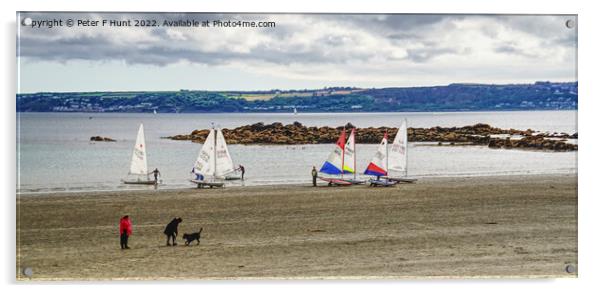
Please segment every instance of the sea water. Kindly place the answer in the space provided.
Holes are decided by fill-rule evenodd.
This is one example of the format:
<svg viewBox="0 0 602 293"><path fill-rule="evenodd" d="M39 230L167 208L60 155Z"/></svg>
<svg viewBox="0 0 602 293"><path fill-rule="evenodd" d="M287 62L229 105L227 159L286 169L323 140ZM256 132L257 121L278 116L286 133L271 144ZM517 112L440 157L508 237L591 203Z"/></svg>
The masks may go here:
<svg viewBox="0 0 602 293"><path fill-rule="evenodd" d="M398 127L403 119L407 118L409 127L462 126L483 123L502 128L531 129L539 131L577 133L577 111L525 111L519 112L390 113L272 113L252 114L248 113L192 114L76 113L17 113L17 192L22 193L134 189L145 189L154 187L125 185L120 180L126 178L139 124L144 123L149 171L158 168L161 173L162 184L158 188L192 188L190 172L202 145L186 141L172 141L161 137L179 134L188 134L194 130L210 128L212 124L225 129L260 122L267 123L280 122L286 124L298 121L308 126L341 126L349 122L358 127L381 126ZM409 143L409 176L420 177L544 174L577 174L577 152L560 152L521 150L491 149L486 146L440 146L430 143ZM228 145L235 165L242 164L246 170L244 182L230 181L230 185L300 184L311 182L311 167L319 168L334 147L334 144L304 145ZM357 144L357 170L362 173L377 148L376 144ZM112 137L117 142L90 142L90 136Z"/></svg>

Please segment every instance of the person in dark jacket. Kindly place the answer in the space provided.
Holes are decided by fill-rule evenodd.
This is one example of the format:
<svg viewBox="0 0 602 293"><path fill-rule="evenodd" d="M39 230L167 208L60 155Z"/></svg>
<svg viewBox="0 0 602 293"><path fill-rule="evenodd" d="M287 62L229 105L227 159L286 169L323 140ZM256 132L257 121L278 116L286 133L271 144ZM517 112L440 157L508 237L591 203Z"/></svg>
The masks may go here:
<svg viewBox="0 0 602 293"><path fill-rule="evenodd" d="M243 165L239 165L238 169L236 170L239 170L241 173L241 180L244 180L245 168Z"/></svg>
<svg viewBox="0 0 602 293"><path fill-rule="evenodd" d="M182 222L182 218L174 218L166 227L164 231L164 233L167 237L167 246L176 245L177 245L176 240L176 238L178 234L178 224ZM172 239L172 244L170 244L170 239Z"/></svg>
<svg viewBox="0 0 602 293"><path fill-rule="evenodd" d="M158 176L162 175L161 174L158 169L159 168L155 168L154 170L147 174L153 174L155 183L158 183Z"/></svg>
<svg viewBox="0 0 602 293"><path fill-rule="evenodd" d="M128 245L128 239L129 237L132 233L132 225L128 215L126 215L120 219L119 227L120 233L120 239L121 249L131 249Z"/></svg>
<svg viewBox="0 0 602 293"><path fill-rule="evenodd" d="M318 173L315 166L314 165L311 172L312 176L312 180L314 188L316 185L317 187L317 177Z"/></svg>

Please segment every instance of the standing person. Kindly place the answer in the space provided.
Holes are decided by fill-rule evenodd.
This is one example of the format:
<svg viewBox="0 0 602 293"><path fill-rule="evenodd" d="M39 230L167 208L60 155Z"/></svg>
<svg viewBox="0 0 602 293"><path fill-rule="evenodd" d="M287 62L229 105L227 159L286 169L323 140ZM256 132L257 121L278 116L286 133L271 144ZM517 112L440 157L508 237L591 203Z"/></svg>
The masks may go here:
<svg viewBox="0 0 602 293"><path fill-rule="evenodd" d="M244 180L245 169L243 165L239 165L239 168L238 168L241 172L241 180Z"/></svg>
<svg viewBox="0 0 602 293"><path fill-rule="evenodd" d="M149 173L150 174L152 173L154 176L154 180L156 184L158 181L158 176L162 175L161 174L158 169L159 168L155 168L152 172Z"/></svg>
<svg viewBox="0 0 602 293"><path fill-rule="evenodd" d="M172 245L176 246L177 245L176 241L176 237L178 234L178 224L182 222L182 218L174 218L166 227L164 231L164 233L167 237L167 246L171 246ZM172 244L170 244L170 239L172 239Z"/></svg>
<svg viewBox="0 0 602 293"><path fill-rule="evenodd" d="M132 233L132 225L128 215L126 215L120 219L119 230L120 228L120 239L121 249L131 249L128 245L128 239L129 237Z"/></svg>
<svg viewBox="0 0 602 293"><path fill-rule="evenodd" d="M317 177L318 173L315 166L313 166L311 174L312 174L312 178L313 186L316 187L317 185Z"/></svg>

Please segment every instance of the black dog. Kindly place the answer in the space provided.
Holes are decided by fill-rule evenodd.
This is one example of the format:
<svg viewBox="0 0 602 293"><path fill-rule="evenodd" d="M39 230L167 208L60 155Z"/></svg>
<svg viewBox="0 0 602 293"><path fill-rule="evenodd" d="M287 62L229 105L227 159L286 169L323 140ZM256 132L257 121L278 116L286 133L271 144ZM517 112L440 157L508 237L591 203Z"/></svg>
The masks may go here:
<svg viewBox="0 0 602 293"><path fill-rule="evenodd" d="M203 229L202 227L199 231L199 232L188 234L185 233L183 236L183 239L185 239L185 244L188 246L192 241L196 240L198 246L200 243L201 233Z"/></svg>

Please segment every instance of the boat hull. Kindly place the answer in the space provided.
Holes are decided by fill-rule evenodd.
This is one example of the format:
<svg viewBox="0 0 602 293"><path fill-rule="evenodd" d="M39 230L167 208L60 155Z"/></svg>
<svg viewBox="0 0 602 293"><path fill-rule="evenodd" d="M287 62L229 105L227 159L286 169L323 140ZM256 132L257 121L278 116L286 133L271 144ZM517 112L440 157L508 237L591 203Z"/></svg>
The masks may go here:
<svg viewBox="0 0 602 293"><path fill-rule="evenodd" d="M123 183L126 184L144 185L156 185L157 183L156 181L152 180L141 180L131 181L123 180Z"/></svg>
<svg viewBox="0 0 602 293"><path fill-rule="evenodd" d="M328 183L328 186L349 186L354 185L350 182L346 181L339 178L335 178L319 177L319 179Z"/></svg>
<svg viewBox="0 0 602 293"><path fill-rule="evenodd" d="M209 182L197 180L191 180L189 181L197 185L197 188L201 189L206 187L211 188L217 187L220 188L224 187L225 184L222 182Z"/></svg>
<svg viewBox="0 0 602 293"><path fill-rule="evenodd" d="M417 178L405 177L383 177L383 178L400 183L414 183L419 180Z"/></svg>
<svg viewBox="0 0 602 293"><path fill-rule="evenodd" d="M344 181L351 183L351 184L356 185L365 184L366 182L365 180L349 179L341 179Z"/></svg>
<svg viewBox="0 0 602 293"><path fill-rule="evenodd" d="M387 179L383 180L379 180L371 179L369 182L371 187L389 187L393 186L397 184L397 182L388 180Z"/></svg>

